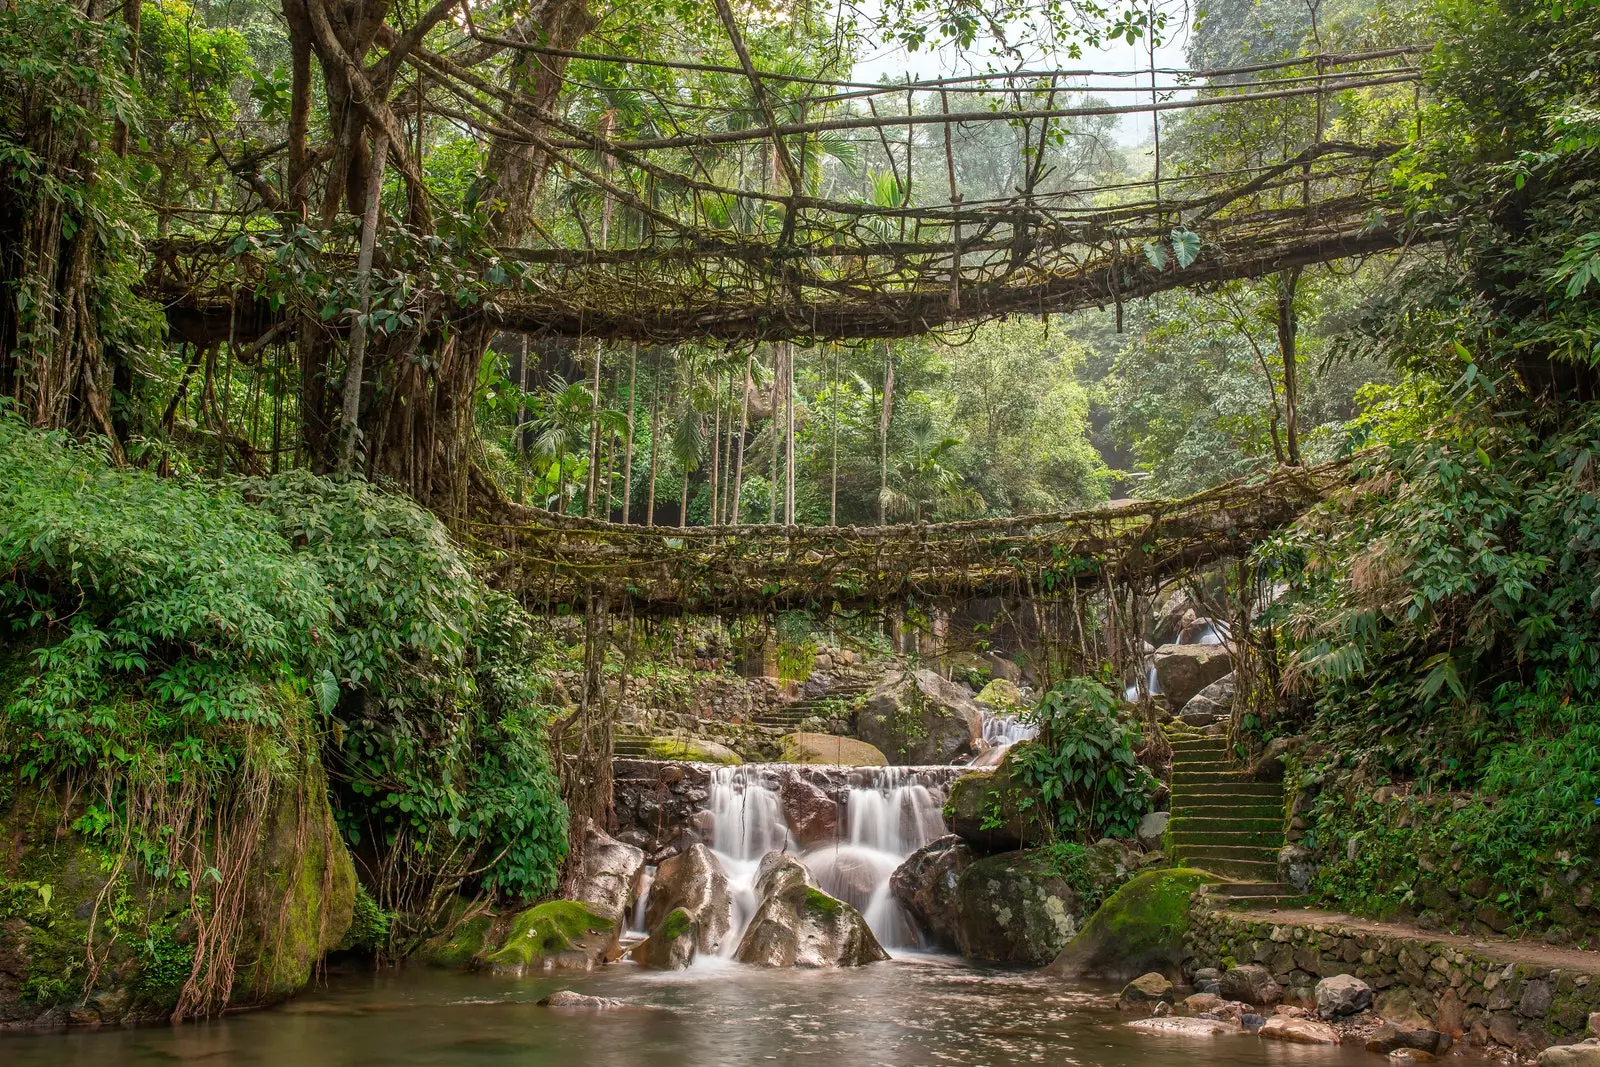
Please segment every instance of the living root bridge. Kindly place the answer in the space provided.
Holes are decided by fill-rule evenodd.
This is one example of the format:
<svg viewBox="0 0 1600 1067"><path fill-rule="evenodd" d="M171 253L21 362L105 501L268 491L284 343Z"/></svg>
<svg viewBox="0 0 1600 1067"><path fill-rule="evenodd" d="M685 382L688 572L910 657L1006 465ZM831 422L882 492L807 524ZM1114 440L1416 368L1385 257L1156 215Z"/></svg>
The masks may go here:
<svg viewBox="0 0 1600 1067"><path fill-rule="evenodd" d="M932 524L873 527L788 527L765 525L676 528L634 526L565 517L510 505L501 524L469 523L461 527L495 566L497 584L533 610L558 610L603 593L613 607L628 603L637 614L741 614L820 606L871 607L907 601L1007 596L1040 597L1119 584L1147 590L1163 579L1247 552L1347 481L1348 462L1305 468L1285 467L1263 476L1235 481L1178 501L1138 501L1094 510Z"/></svg>

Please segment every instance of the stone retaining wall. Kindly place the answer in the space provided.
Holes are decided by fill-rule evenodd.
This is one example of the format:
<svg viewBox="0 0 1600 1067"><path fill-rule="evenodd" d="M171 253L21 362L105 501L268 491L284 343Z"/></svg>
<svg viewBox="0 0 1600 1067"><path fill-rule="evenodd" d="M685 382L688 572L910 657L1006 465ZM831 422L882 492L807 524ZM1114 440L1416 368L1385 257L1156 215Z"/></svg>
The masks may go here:
<svg viewBox="0 0 1600 1067"><path fill-rule="evenodd" d="M1282 914L1224 910L1203 894L1196 894L1190 917L1189 950L1201 966L1221 967L1257 963L1269 969L1290 1000L1306 1001L1319 978L1352 973L1374 988L1376 1014L1398 1023L1425 1021L1430 1027L1475 1045L1499 1044L1527 1055L1554 1044L1572 1043L1584 1037L1589 1014L1600 1009L1600 953L1589 968L1580 957L1531 948L1524 957L1534 962L1515 962L1517 948L1461 938L1433 939L1398 935L1328 918L1286 921Z"/></svg>

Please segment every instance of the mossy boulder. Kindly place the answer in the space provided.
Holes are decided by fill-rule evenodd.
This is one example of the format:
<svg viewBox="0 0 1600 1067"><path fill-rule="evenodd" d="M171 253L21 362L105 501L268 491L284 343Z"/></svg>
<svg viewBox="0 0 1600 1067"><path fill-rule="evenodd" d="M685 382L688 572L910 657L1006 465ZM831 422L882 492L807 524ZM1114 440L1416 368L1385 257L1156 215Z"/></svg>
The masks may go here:
<svg viewBox="0 0 1600 1067"><path fill-rule="evenodd" d="M719 743L707 739L658 736L649 739L648 747L649 758L666 761L680 761L727 765L740 765L743 761L740 756L731 749Z"/></svg>
<svg viewBox="0 0 1600 1067"><path fill-rule="evenodd" d="M482 964L495 972L518 975L553 970L591 970L604 962L619 933L618 924L582 901L556 900L537 905L518 913L510 919L501 946L481 956Z"/></svg>
<svg viewBox="0 0 1600 1067"><path fill-rule="evenodd" d="M864 741L829 734L800 732L786 735L780 741L780 762L815 765L846 766L887 766L888 760L880 749Z"/></svg>
<svg viewBox="0 0 1600 1067"><path fill-rule="evenodd" d="M1023 798L1032 795L1014 781L1014 757L1033 742L1020 742L1010 748L999 764L992 769L975 770L959 778L951 786L944 809L945 818L951 830L977 851L991 853L1014 851L1044 842L1048 837L1036 807L1023 806Z"/></svg>
<svg viewBox="0 0 1600 1067"><path fill-rule="evenodd" d="M495 918L488 914L479 914L457 922L443 933L427 941L414 956L420 962L439 967L465 969L471 967L488 948L495 924Z"/></svg>
<svg viewBox="0 0 1600 1067"><path fill-rule="evenodd" d="M818 889L807 870L793 855L774 851L763 858L754 883L760 903L741 940L735 956L739 962L770 967L818 967L857 966L889 958L856 908Z"/></svg>
<svg viewBox="0 0 1600 1067"><path fill-rule="evenodd" d="M650 936L633 950L632 958L642 966L660 970L677 970L687 968L695 959L701 928L689 911L679 907L669 912Z"/></svg>
<svg viewBox="0 0 1600 1067"><path fill-rule="evenodd" d="M977 703L1004 711L1013 711L1022 704L1021 692L1015 684L1002 678L995 678L987 683L975 698Z"/></svg>
<svg viewBox="0 0 1600 1067"><path fill-rule="evenodd" d="M1151 971L1177 978L1185 957L1191 897L1199 887L1219 881L1214 875L1196 869L1178 868L1151 871L1137 875L1110 896L1048 967L1047 972L1066 977L1089 977L1126 981Z"/></svg>
<svg viewBox="0 0 1600 1067"><path fill-rule="evenodd" d="M1106 841L1085 849L1072 846L1011 852L976 860L960 870L955 889L957 943L961 952L970 958L998 962L1042 965L1051 962L1081 927L1096 903L1122 884L1134 864L1131 851L1118 842Z"/></svg>
<svg viewBox="0 0 1600 1067"><path fill-rule="evenodd" d="M894 765L946 764L973 753L981 737L981 713L968 689L925 669L889 675L869 696L857 717L857 735L886 754Z"/></svg>

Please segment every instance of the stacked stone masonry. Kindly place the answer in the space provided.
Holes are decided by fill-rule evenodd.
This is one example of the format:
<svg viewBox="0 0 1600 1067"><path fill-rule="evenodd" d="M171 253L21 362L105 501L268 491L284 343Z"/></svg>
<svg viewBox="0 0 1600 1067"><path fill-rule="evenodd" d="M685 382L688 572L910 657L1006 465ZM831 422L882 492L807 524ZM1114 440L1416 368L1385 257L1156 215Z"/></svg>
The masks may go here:
<svg viewBox="0 0 1600 1067"><path fill-rule="evenodd" d="M1197 894L1191 913L1189 950L1198 967L1225 967L1255 963L1266 966L1291 1000L1308 1001L1319 978L1351 973L1375 989L1377 1014L1397 1022L1425 1020L1429 1026L1468 1044L1505 1046L1524 1054L1584 1039L1590 1013L1600 1010L1600 962L1586 968L1583 954L1551 951L1519 954L1515 947L1457 937L1440 939L1375 931L1331 917L1292 919L1283 914L1228 910L1203 894Z"/></svg>

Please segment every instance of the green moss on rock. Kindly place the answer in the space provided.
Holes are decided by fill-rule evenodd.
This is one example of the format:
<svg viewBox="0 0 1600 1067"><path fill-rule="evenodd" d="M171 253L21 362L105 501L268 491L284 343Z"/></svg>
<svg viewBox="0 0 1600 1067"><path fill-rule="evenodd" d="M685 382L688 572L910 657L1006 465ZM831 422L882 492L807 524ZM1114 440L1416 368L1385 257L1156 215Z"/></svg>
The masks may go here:
<svg viewBox="0 0 1600 1067"><path fill-rule="evenodd" d="M832 916L840 913L843 902L816 888L808 886L805 889L805 908Z"/></svg>
<svg viewBox="0 0 1600 1067"><path fill-rule="evenodd" d="M457 924L444 935L428 940L416 954L418 960L429 965L447 968L468 968L485 952L494 924L494 918L486 914L480 914Z"/></svg>
<svg viewBox="0 0 1600 1067"><path fill-rule="evenodd" d="M1013 782L1013 754L1036 742L1021 742L1011 747L995 769L973 771L961 777L951 786L943 813L952 831L977 849L990 852L1005 852L1043 843L1049 837L1035 807L1024 807L1021 800L1030 793Z"/></svg>
<svg viewBox="0 0 1600 1067"><path fill-rule="evenodd" d="M1191 897L1199 887L1221 880L1205 871L1183 868L1150 871L1137 876L1111 895L1049 966L1049 973L1072 977L1095 977L1125 981L1154 970L1170 976L1177 974L1186 952Z"/></svg>
<svg viewBox="0 0 1600 1067"><path fill-rule="evenodd" d="M743 762L736 752L719 743L698 738L658 737L649 738L648 749L650 758L667 761L684 761L726 765L738 765Z"/></svg>
<svg viewBox="0 0 1600 1067"><path fill-rule="evenodd" d="M595 912L582 902L559 900L545 903L526 910L514 917L502 947L483 958L492 967L525 968L539 965L545 958L556 956L574 948L578 941L588 935L612 931L616 925L610 919Z"/></svg>
<svg viewBox="0 0 1600 1067"><path fill-rule="evenodd" d="M665 917L659 935L668 940L676 939L690 933L694 928L694 920L684 908L676 908Z"/></svg>

